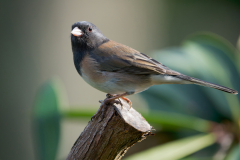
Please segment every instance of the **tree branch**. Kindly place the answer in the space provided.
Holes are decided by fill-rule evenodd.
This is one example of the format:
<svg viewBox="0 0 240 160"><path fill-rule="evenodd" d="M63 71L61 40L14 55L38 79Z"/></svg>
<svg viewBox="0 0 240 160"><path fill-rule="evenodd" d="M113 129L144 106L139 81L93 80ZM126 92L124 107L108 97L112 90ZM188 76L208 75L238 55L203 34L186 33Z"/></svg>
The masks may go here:
<svg viewBox="0 0 240 160"><path fill-rule="evenodd" d="M97 112L96 117L90 121L73 146L67 158L67 160L114 160L120 160L127 150L136 143L141 141L151 134L151 127L145 119L137 111L132 108L129 111L130 105L121 99L123 106L115 104L105 105L102 110ZM101 114L103 114L103 120Z"/></svg>

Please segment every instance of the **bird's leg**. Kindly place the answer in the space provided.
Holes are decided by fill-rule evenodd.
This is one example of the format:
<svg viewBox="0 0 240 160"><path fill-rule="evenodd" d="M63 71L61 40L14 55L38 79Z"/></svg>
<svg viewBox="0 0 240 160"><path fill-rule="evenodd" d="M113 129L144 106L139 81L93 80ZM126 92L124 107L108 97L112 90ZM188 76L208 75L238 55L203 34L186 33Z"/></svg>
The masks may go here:
<svg viewBox="0 0 240 160"><path fill-rule="evenodd" d="M113 95L112 95L108 93L107 92L106 97L109 98L113 97Z"/></svg>
<svg viewBox="0 0 240 160"><path fill-rule="evenodd" d="M131 100L125 97L120 97L127 102L128 103L129 103L130 107L129 111L131 109L132 105L132 104Z"/></svg>
<svg viewBox="0 0 240 160"><path fill-rule="evenodd" d="M120 103L121 107L121 111L123 108L123 106L120 99L118 97L118 100L121 104Z"/></svg>
<svg viewBox="0 0 240 160"><path fill-rule="evenodd" d="M135 92L127 92L122 94L116 95L111 96L113 97L107 98L103 101L105 101L105 103L109 103L113 101L116 103L118 103L114 100L120 98L121 98L126 101L127 101L128 104L129 102L130 107L129 111L131 109L132 105L131 101L127 98L123 96L127 96L132 94ZM122 106L121 100L120 102L121 106Z"/></svg>
<svg viewBox="0 0 240 160"><path fill-rule="evenodd" d="M120 104L122 107L122 104L119 98L115 98L119 100L117 101L118 100L114 100L110 102L103 102L106 104L110 103L114 104L112 103ZM116 95L107 94L106 96L107 98L103 101L106 101L111 98L117 95L115 94Z"/></svg>
<svg viewBox="0 0 240 160"><path fill-rule="evenodd" d="M119 101L115 100L113 100L109 101L107 100L111 98L115 96L114 95L108 94L106 94L106 98L103 100L99 100L100 104L101 103L100 107L96 113L92 116L91 120L97 117L96 116L100 111L101 113L101 122L104 117L104 112L107 104L114 103L120 104L122 107L122 104L120 100Z"/></svg>
<svg viewBox="0 0 240 160"><path fill-rule="evenodd" d="M133 94L135 92L128 92L121 94L117 95L113 95L109 94L106 95L107 98L102 101L98 101L102 104L101 105L98 111L94 115L91 119L91 120L95 118L97 114L101 111L102 112L101 114L101 121L104 117L103 116L104 112L103 111L106 109L102 108L108 104L111 104L116 103L121 105L122 107L122 104L120 100L116 100L116 99L121 98L126 101L130 104L130 108L129 111L131 108L132 104L130 100L127 98L123 96L125 96Z"/></svg>

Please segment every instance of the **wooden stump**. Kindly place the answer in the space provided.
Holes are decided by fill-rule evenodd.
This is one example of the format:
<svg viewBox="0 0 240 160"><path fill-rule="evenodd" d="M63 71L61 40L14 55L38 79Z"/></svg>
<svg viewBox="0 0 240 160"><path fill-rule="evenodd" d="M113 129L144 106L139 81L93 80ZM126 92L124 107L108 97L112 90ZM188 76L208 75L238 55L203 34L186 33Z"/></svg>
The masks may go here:
<svg viewBox="0 0 240 160"><path fill-rule="evenodd" d="M105 105L102 110L97 113L95 118L90 121L73 146L66 160L120 160L127 150L136 143L141 141L147 137L151 132L151 127L145 119L137 111L130 107L128 103L121 99L123 106L119 104ZM102 112L104 118L101 117Z"/></svg>

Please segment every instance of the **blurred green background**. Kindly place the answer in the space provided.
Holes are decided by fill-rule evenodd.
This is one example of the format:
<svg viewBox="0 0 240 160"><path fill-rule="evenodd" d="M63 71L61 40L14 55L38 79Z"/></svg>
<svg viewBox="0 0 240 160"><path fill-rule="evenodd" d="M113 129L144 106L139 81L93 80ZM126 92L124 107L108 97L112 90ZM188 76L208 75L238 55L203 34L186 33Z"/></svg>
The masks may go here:
<svg viewBox="0 0 240 160"><path fill-rule="evenodd" d="M178 0L146 1L139 0L125 1L45 1L0 1L0 51L1 55L0 62L1 83L0 114L0 160L65 159L73 144L99 106L98 100L105 98L105 94L91 87L83 81L74 68L70 40L71 25L77 21L85 20L94 23L106 37L129 46L153 57L171 68L191 76L240 90L240 43L239 39L240 29L240 1L236 0L202 1ZM147 157L151 159L221 159L235 160L240 159L239 138L240 114L239 95L235 96L223 93L212 89L190 85L163 85L153 87L140 94L129 96L133 103L133 107L144 115L149 122L156 130L156 135L148 138L130 149L124 159L138 159Z"/></svg>

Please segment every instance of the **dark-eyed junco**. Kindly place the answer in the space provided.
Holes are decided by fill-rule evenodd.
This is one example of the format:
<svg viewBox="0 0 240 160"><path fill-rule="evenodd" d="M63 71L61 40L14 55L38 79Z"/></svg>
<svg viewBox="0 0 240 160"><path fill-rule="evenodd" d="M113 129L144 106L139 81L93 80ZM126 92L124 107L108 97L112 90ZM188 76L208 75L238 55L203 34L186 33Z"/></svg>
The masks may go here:
<svg viewBox="0 0 240 160"><path fill-rule="evenodd" d="M118 98L129 95L144 91L145 90L154 85L167 84L195 84L213 88L232 94L238 94L238 91L222 86L203 81L195 78L184 75L176 71L170 69L161 63L138 51L122 44L113 41L106 38L94 24L84 21L80 21L72 25L71 38L72 48L74 59L75 68L85 81L93 87L114 96L105 99L105 102L108 103ZM123 98L129 102L130 102L127 98Z"/></svg>

